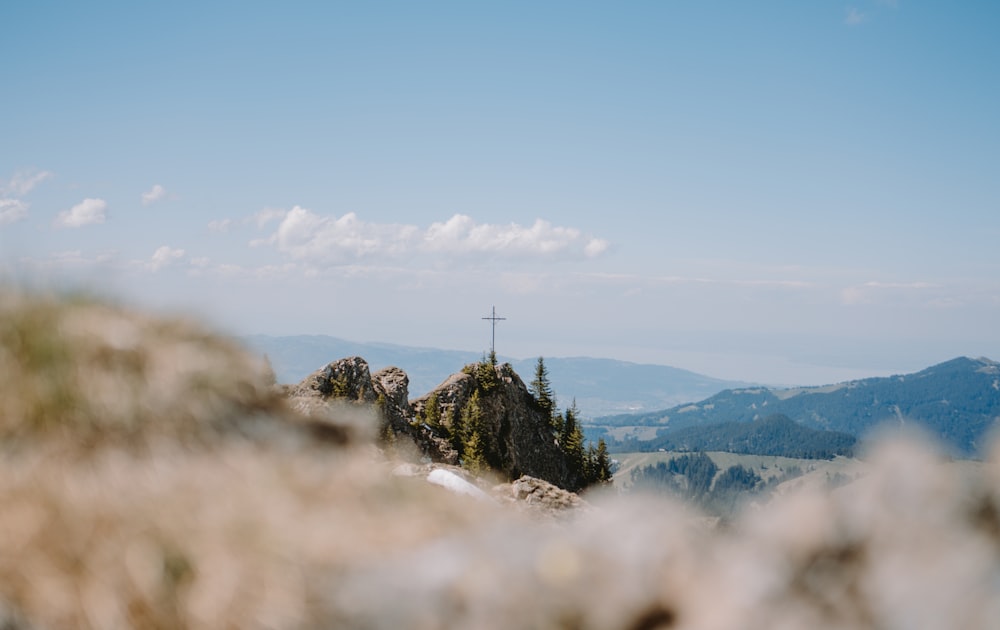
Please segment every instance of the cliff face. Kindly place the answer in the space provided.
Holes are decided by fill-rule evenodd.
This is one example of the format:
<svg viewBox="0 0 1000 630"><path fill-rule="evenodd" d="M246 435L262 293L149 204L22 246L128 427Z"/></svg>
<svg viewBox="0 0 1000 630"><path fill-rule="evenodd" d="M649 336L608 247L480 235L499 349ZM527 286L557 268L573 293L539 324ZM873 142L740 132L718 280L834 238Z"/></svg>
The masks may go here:
<svg viewBox="0 0 1000 630"><path fill-rule="evenodd" d="M411 403L408 399L408 378L401 369L390 367L371 375L366 362L361 357L350 357L333 362L316 371L290 390L292 399L325 401L342 399L353 402L379 405L383 420L383 433L389 428L397 440L402 436L413 441L424 456L432 461L450 464L460 464L460 457L448 435L457 430L456 423L477 392L482 424L483 455L490 468L510 480L526 475L543 479L561 487L574 487L565 457L554 439L547 414L539 408L522 380L509 365L475 364L452 376L432 391ZM436 400L442 420L438 427L425 423L428 401ZM300 407L309 408L311 403L300 403Z"/></svg>
<svg viewBox="0 0 1000 630"><path fill-rule="evenodd" d="M479 391L479 404L482 415L484 451L485 458L491 468L501 473L510 481L525 475L540 478L561 487L573 487L565 457L553 437L548 415L540 409L524 383L509 364L497 365L482 363L468 367L461 373L454 375L427 395L414 401L412 405L419 415L425 416L427 402L435 397L442 408L442 418L458 418L475 393Z"/></svg>

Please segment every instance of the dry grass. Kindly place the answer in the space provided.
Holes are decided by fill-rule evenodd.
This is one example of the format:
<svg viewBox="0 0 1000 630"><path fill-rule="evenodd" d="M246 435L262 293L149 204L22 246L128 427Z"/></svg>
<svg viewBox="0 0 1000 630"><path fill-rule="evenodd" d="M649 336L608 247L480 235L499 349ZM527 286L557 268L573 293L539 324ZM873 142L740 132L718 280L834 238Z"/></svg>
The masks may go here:
<svg viewBox="0 0 1000 630"><path fill-rule="evenodd" d="M0 399L0 438L5 443L68 440L81 447L112 443L135 445L153 435L196 441L237 426L258 413L274 413L282 400L269 384L267 364L254 359L231 342L189 321L151 317L83 298L68 301L7 290L0 293L0 385L4 394Z"/></svg>

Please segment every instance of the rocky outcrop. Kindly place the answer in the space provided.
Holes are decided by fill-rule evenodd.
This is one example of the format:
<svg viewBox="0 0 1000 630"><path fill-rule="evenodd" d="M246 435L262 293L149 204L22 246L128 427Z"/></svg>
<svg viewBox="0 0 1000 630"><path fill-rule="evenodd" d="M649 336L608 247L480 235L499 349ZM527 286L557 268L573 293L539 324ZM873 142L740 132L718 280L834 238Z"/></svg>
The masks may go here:
<svg viewBox="0 0 1000 630"><path fill-rule="evenodd" d="M290 395L296 397L327 399L338 399L372 404L376 402L377 396L367 362L360 357L348 357L333 362L313 372L291 390Z"/></svg>
<svg viewBox="0 0 1000 630"><path fill-rule="evenodd" d="M456 421L477 392L483 423L484 455L490 467L509 481L527 475L542 479L561 487L572 487L576 480L572 479L564 455L553 436L549 417L539 406L521 379L509 364L495 365L485 362L468 366L460 373L456 374L413 404L418 415L425 415L427 402L435 397L442 409L441 417Z"/></svg>
<svg viewBox="0 0 1000 630"><path fill-rule="evenodd" d="M415 443L422 456L432 461L452 464L457 462L457 453L452 449L447 440L415 422L414 410L408 399L408 377L404 371L396 367L388 367L375 373L372 378L374 388L380 398L378 404L383 421L391 430L396 439L408 439Z"/></svg>
<svg viewBox="0 0 1000 630"><path fill-rule="evenodd" d="M290 390L289 394L299 409L315 411L316 405L336 400L378 405L384 427L391 428L394 439L408 439L416 445L420 453L430 461L452 464L460 463L458 454L448 436L463 411L477 392L483 424L482 438L485 458L490 468L507 480L514 480L524 475L542 479L561 487L575 487L563 454L553 436L548 417L510 365L474 364L455 374L429 393L411 403L408 399L408 378L400 368L388 367L371 376L367 363L360 356L337 360L316 371ZM436 400L442 420L440 426L432 426L425 422L428 400Z"/></svg>
<svg viewBox="0 0 1000 630"><path fill-rule="evenodd" d="M373 386L377 394L382 396L387 406L392 408L400 416L411 416L412 412L409 405L408 394L409 379L404 371L396 367L389 367L376 372L371 378Z"/></svg>
<svg viewBox="0 0 1000 630"><path fill-rule="evenodd" d="M413 413L408 401L408 379L404 371L394 367L386 368L372 375L366 361L360 357L348 357L332 362L309 375L298 384L289 388L287 393L297 408L314 410L333 403L346 403L377 407L385 424L399 430L409 426Z"/></svg>
<svg viewBox="0 0 1000 630"><path fill-rule="evenodd" d="M370 430L381 435L385 444L402 449L401 441L412 442L420 454L429 460L451 464L458 464L458 456L447 440L437 435L430 428L416 423L413 408L408 399L408 378L404 370L391 366L372 374L366 361L360 357L348 357L333 362L315 371L298 384L288 388L287 394L297 410L315 415L337 416L345 403L371 408L377 416Z"/></svg>
<svg viewBox="0 0 1000 630"><path fill-rule="evenodd" d="M565 490L543 480L526 475L508 484L502 484L494 487L492 493L498 500L539 517L555 520L563 520L577 516L593 508L588 503L575 493Z"/></svg>

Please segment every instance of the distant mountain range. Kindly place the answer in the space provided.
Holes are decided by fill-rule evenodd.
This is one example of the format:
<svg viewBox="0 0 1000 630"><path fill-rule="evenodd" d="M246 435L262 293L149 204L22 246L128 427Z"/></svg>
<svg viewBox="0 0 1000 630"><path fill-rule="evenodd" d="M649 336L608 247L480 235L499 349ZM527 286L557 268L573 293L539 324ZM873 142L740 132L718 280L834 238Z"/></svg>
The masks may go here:
<svg viewBox="0 0 1000 630"><path fill-rule="evenodd" d="M583 418L591 418L602 415L660 409L686 402L701 400L726 389L746 387L747 383L723 380L668 366L640 364L601 358L545 358L545 362L558 407L567 407L575 399ZM268 357L280 383L296 383L315 370L335 360L350 356L362 356L374 371L391 365L407 372L411 399L430 391L464 366L482 359L482 353L412 347L380 343L360 343L322 335L282 336L252 335L240 339L252 350ZM519 360L500 357L500 361L509 361L525 382L530 383L534 376L537 357Z"/></svg>
<svg viewBox="0 0 1000 630"><path fill-rule="evenodd" d="M1000 364L985 358L974 359L961 357L913 374L858 380L828 386L787 389L743 388L726 390L694 404L686 404L655 412L599 417L590 422L590 435L599 435L602 429L617 432L630 428L633 445L651 449L676 442L677 436L701 440L708 439L706 433L692 430L727 423L748 423L779 413L806 427L841 433L860 438L881 425L916 425L938 437L958 455L977 455L1000 419Z"/></svg>
<svg viewBox="0 0 1000 630"><path fill-rule="evenodd" d="M576 401L588 439L606 438L615 450L700 449L717 448L739 452L781 453L808 452L820 457L852 448L845 437L862 438L877 426L913 424L924 428L960 455L977 455L1000 416L1000 365L992 360L961 357L912 374L865 379L818 387L776 389L717 379L672 367L584 357L544 359L560 409ZM320 367L343 357L363 356L373 371L393 365L407 372L411 400L431 390L468 364L484 358L482 353L423 348L380 343L360 343L322 335L280 337L257 335L241 338L246 345L269 358L280 383L296 383ZM537 359L499 359L510 363L526 383L533 379ZM784 422L758 422L776 415L784 416L798 426L827 433L806 433ZM741 428L738 423L755 423Z"/></svg>

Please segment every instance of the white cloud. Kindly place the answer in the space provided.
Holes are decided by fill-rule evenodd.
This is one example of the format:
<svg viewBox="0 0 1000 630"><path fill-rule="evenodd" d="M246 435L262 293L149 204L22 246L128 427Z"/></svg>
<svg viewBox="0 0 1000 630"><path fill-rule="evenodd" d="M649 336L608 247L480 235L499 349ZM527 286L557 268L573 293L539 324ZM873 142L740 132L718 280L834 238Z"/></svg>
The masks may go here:
<svg viewBox="0 0 1000 630"><path fill-rule="evenodd" d="M142 193L141 198L143 205L149 205L161 200L167 196L167 192L165 188L159 184L155 184L149 191Z"/></svg>
<svg viewBox="0 0 1000 630"><path fill-rule="evenodd" d="M55 227L79 227L92 224L101 224L105 222L106 217L105 212L108 204L102 199L96 199L88 198L70 209L59 214L55 221Z"/></svg>
<svg viewBox="0 0 1000 630"><path fill-rule="evenodd" d="M47 179L51 178L54 175L48 171L40 171L36 172L18 172L5 184L0 184L0 194L10 194L14 196L23 196L27 194L39 184Z"/></svg>
<svg viewBox="0 0 1000 630"><path fill-rule="evenodd" d="M51 177L53 173L46 171L16 173L6 182L0 182L0 225L10 224L24 219L27 215L29 204L17 198L27 194L43 181Z"/></svg>
<svg viewBox="0 0 1000 630"><path fill-rule="evenodd" d="M852 26L859 25L867 20L867 15L855 7L848 7L845 19L845 24Z"/></svg>
<svg viewBox="0 0 1000 630"><path fill-rule="evenodd" d="M424 238L424 247L429 251L453 253L497 253L511 255L525 254L532 255L546 255L555 253L565 249L582 237L578 229L553 226L549 222L539 219L529 228L512 223L507 225L477 224L472 218L465 215L456 214L445 223L433 223L426 232Z"/></svg>
<svg viewBox="0 0 1000 630"><path fill-rule="evenodd" d="M282 209L276 209L266 208L253 215L251 220L255 222L258 229L262 228L272 221L284 219L288 212Z"/></svg>
<svg viewBox="0 0 1000 630"><path fill-rule="evenodd" d="M27 215L28 204L17 199L6 199L0 198L0 225L2 225L16 222L26 217Z"/></svg>
<svg viewBox="0 0 1000 630"><path fill-rule="evenodd" d="M540 218L528 227L517 224L480 224L467 215L457 214L446 221L433 223L425 231L414 225L364 222L353 212L340 217L319 215L297 205L284 215L276 231L270 237L252 241L251 246L271 245L284 254L313 264L340 265L370 257L395 257L421 255L433 255L446 257L484 255L509 258L546 257L592 258L603 254L610 245L604 240L585 236L576 228L556 226Z"/></svg>
<svg viewBox="0 0 1000 630"><path fill-rule="evenodd" d="M587 257L592 258L599 256L609 249L609 242L603 239L593 238L587 244L584 248L584 253Z"/></svg>
<svg viewBox="0 0 1000 630"><path fill-rule="evenodd" d="M295 263L286 263L279 265L246 266L228 263L214 264L207 258L195 258L190 260L188 275L195 277L213 276L223 278L245 280L281 280L289 278L298 271L303 275Z"/></svg>
<svg viewBox="0 0 1000 630"><path fill-rule="evenodd" d="M342 264L355 259L373 255L403 254L411 245L417 229L413 227L395 224L379 224L362 222L353 212L338 218L320 216L296 205L284 218L273 235L263 241L255 241L255 244L273 243L279 251L297 259L330 264Z"/></svg>
<svg viewBox="0 0 1000 630"><path fill-rule="evenodd" d="M230 218L213 220L208 223L209 230L213 232L225 233L237 228L251 224L255 225L257 229L261 229L271 222L284 219L287 215L288 211L281 209L266 208L248 217L236 220Z"/></svg>
<svg viewBox="0 0 1000 630"><path fill-rule="evenodd" d="M153 271L157 271L171 264L184 256L186 250L180 249L175 249L165 245L158 248L153 254L148 265L149 269Z"/></svg>

